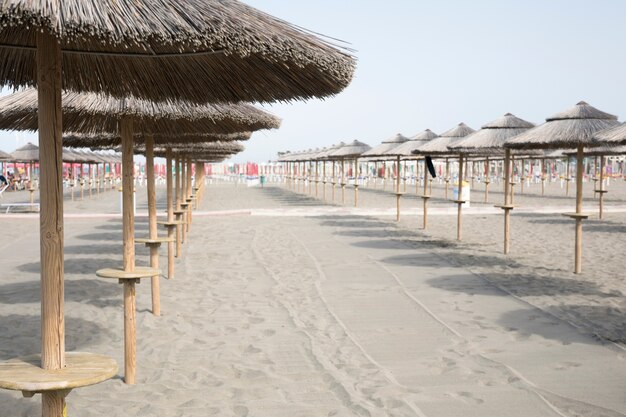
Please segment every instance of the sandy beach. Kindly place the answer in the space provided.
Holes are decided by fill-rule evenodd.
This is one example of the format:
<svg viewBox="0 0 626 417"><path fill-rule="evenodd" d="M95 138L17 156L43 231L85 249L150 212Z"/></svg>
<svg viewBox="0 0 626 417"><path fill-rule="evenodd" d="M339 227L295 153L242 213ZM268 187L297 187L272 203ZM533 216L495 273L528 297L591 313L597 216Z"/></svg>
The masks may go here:
<svg viewBox="0 0 626 417"><path fill-rule="evenodd" d="M482 204L482 186L476 185L464 224L464 242L455 242L456 216L447 212L452 203L444 201L442 184L434 184L428 231L421 231L421 200L411 196L410 184L402 201L403 215L399 224L394 221L396 199L390 190L361 188L359 209L352 208L353 190L347 189L345 206L331 204L273 183L263 189L218 182L208 185L173 280L161 279L162 318L150 314L150 285L138 285L138 385L128 386L119 378L71 393L67 414L85 416L395 416L444 417L625 416L626 410L626 286L623 277L623 235L626 218L626 184L616 180L609 185L606 219L585 221L583 275L573 275L573 224L558 213L573 208L573 197L566 198L557 183L549 184L546 197L539 197L536 183L514 198L521 209L512 216L512 254L502 255L502 214L491 208L503 195L493 183L490 203ZM67 350L108 354L123 363L122 292L120 285L95 277L96 269L121 265L122 251L118 192L112 191L73 203L66 194L65 251ZM3 272L0 282L0 361L39 351L39 256L38 215L1 215ZM40 400L24 400L19 393L1 391L0 417L39 415ZM145 188L137 190L136 236L147 235ZM598 205L587 185L585 207L594 212ZM138 265L147 265L149 251L138 246ZM2 202L27 198L27 194L6 194ZM164 189L159 187L159 213L164 209Z"/></svg>

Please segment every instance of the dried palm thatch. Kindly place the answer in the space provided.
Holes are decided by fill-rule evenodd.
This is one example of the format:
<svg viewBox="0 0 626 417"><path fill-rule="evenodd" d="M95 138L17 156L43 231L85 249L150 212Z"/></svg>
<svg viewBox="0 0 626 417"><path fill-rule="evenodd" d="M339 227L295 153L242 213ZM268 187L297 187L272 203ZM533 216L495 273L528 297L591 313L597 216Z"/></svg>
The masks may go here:
<svg viewBox="0 0 626 417"><path fill-rule="evenodd" d="M10 161L13 159L11 155L5 152L1 151L0 152L0 161Z"/></svg>
<svg viewBox="0 0 626 417"><path fill-rule="evenodd" d="M241 143L235 142L223 142L216 141L212 142L202 142L191 144L186 144L182 147L180 143L162 144L155 148L155 152L161 153L165 153L167 148L170 148L174 154L191 154L193 155L197 153L238 153L244 151L245 147ZM140 146L135 148L138 153L145 153L145 146Z"/></svg>
<svg viewBox="0 0 626 417"><path fill-rule="evenodd" d="M355 140L338 148L328 154L327 157L331 159L347 159L358 158L366 152L372 148L365 143Z"/></svg>
<svg viewBox="0 0 626 417"><path fill-rule="evenodd" d="M580 145L587 146L599 146L603 144L593 140L593 135L600 131L618 125L617 117L599 110L581 100L577 105L546 119L546 123L529 130L506 142L505 147L521 149L549 149L572 148Z"/></svg>
<svg viewBox="0 0 626 417"><path fill-rule="evenodd" d="M180 101L169 101L155 102L133 98L117 99L99 94L67 92L62 95L63 117L63 128L65 132L99 133L103 132L117 133L119 129L119 121L125 117L133 117L135 131L144 133L157 132L162 135L188 133L227 133L279 128L281 120L273 115L248 104L198 105ZM0 98L0 129L9 130L25 130L34 131L38 129L38 103L37 90L29 89Z"/></svg>
<svg viewBox="0 0 626 417"><path fill-rule="evenodd" d="M594 141L602 142L598 145L607 145L609 146L626 144L626 123L623 123L616 126L598 132L593 136Z"/></svg>
<svg viewBox="0 0 626 417"><path fill-rule="evenodd" d="M340 148L346 145L344 141L340 142L340 143L332 145L324 150L323 150L316 155L316 159L319 160L327 160L332 159L328 156Z"/></svg>
<svg viewBox="0 0 626 417"><path fill-rule="evenodd" d="M428 142L438 137L438 135L433 132L429 129L426 130L412 137L407 141L391 149L384 154L390 156L394 156L407 157L414 156L413 151L423 146Z"/></svg>
<svg viewBox="0 0 626 417"><path fill-rule="evenodd" d="M84 0L6 0L0 3L0 62L9 63L0 67L0 83L11 86L33 86L36 79L36 33L50 32L58 41L62 49L63 83L68 89L79 91L105 92L118 97L133 95L155 100L178 97L199 103L249 101L265 102L328 96L338 93L350 83L355 67L355 61L350 51L318 37L307 31L234 0Z"/></svg>
<svg viewBox="0 0 626 417"><path fill-rule="evenodd" d="M617 146L604 146L589 148L585 148L584 151L585 156L617 156L626 155L626 145L619 145ZM576 156L576 150L570 150L572 149L563 151L562 150L563 156Z"/></svg>
<svg viewBox="0 0 626 417"><path fill-rule="evenodd" d="M421 147L412 151L413 155L445 156L454 155L458 155L459 151L452 151L447 147L458 142L463 138L476 131L464 123L459 123L457 126L443 133L438 137L426 143Z"/></svg>
<svg viewBox="0 0 626 417"><path fill-rule="evenodd" d="M215 141L223 141L221 142L231 141L248 140L251 136L251 132L241 132L243 133L223 134L194 134L168 135L156 134L153 136L155 145L170 144L179 144L183 143L191 145L195 143L201 143ZM116 134L99 134L67 133L63 135L63 145L73 147L85 147L95 149L108 149L118 147L121 143L121 137ZM134 137L134 145L141 146L145 144L145 135L138 135Z"/></svg>
<svg viewBox="0 0 626 417"><path fill-rule="evenodd" d="M378 145L372 148L368 152L363 153L362 157L368 159L377 157L386 156L388 151L396 147L400 144L407 142L410 139L399 133L390 138L386 139Z"/></svg>
<svg viewBox="0 0 626 417"><path fill-rule="evenodd" d="M497 119L482 126L480 130L449 146L451 150L468 154L481 155L495 155L504 154L504 143L508 140L534 127L534 124L519 118L510 113L506 113L503 117Z"/></svg>
<svg viewBox="0 0 626 417"><path fill-rule="evenodd" d="M39 161L39 147L29 142L25 145L17 149L11 153L12 160L19 162L35 162Z"/></svg>

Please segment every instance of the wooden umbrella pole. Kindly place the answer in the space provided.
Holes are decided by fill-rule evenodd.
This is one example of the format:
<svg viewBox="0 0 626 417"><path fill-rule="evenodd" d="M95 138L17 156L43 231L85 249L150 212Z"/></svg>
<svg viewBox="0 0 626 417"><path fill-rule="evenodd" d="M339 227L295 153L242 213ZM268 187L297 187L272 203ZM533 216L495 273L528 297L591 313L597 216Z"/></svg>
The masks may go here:
<svg viewBox="0 0 626 417"><path fill-rule="evenodd" d="M123 266L125 272L133 272L135 268L134 216L133 203L134 192L133 151L133 119L126 117L121 120L122 160L123 181L122 185L123 203ZM136 296L134 280L124 280L124 317L125 373L125 383L134 385L136 378Z"/></svg>
<svg viewBox="0 0 626 417"><path fill-rule="evenodd" d="M542 186L541 195L544 196L545 194L545 182L546 178L545 169L545 159L541 159L541 182Z"/></svg>
<svg viewBox="0 0 626 417"><path fill-rule="evenodd" d="M189 220L187 210L184 208L187 207L186 201L187 197L187 168L186 159L183 155L180 160L181 166L181 194L180 203L181 209L184 213L180 216L183 221L182 228L182 238L181 240L184 244L187 240L187 235Z"/></svg>
<svg viewBox="0 0 626 417"><path fill-rule="evenodd" d="M186 158L186 182L185 199L188 204L187 207L187 221L186 228L189 233L192 221L192 205L190 200L192 193L192 163L191 159L188 155Z"/></svg>
<svg viewBox="0 0 626 417"><path fill-rule="evenodd" d="M353 172L354 178L354 193L355 191L354 198L354 207L358 207L358 187L359 189L358 180L358 158L355 158L354 163L354 174Z"/></svg>
<svg viewBox="0 0 626 417"><path fill-rule="evenodd" d="M323 201L326 201L326 161L322 161L322 181L323 185L322 192Z"/></svg>
<svg viewBox="0 0 626 417"><path fill-rule="evenodd" d="M510 193L510 204L513 205L514 203L515 189L515 185L514 172L513 172L515 165L515 159L514 155L510 155L510 165L511 169L510 180L510 189L509 187Z"/></svg>
<svg viewBox="0 0 626 417"><path fill-rule="evenodd" d="M604 195L605 191L603 187L603 180L604 162L605 164L604 156L600 156L600 162L599 183L599 187L598 191L599 195L599 219L603 219L603 203Z"/></svg>
<svg viewBox="0 0 626 417"><path fill-rule="evenodd" d="M449 159L447 158L445 158L446 173L445 184L445 198L447 201L448 197L448 189L450 180L449 169Z"/></svg>
<svg viewBox="0 0 626 417"><path fill-rule="evenodd" d="M504 203L503 207L504 211L504 254L508 254L510 249L510 190L509 192L510 185L510 162L511 152L508 148L505 150L504 173L504 181L505 185L504 192Z"/></svg>
<svg viewBox="0 0 626 417"><path fill-rule="evenodd" d="M490 168L489 157L486 157L485 164L485 197L484 202L487 203L488 201L489 192L490 176Z"/></svg>
<svg viewBox="0 0 626 417"><path fill-rule="evenodd" d="M180 157L176 155L175 160L176 184L175 182L176 200L175 198L176 207L175 208L177 212L176 219L179 223L177 224L176 231L176 257L181 257L182 255L183 232L184 230L182 222L183 216L180 214L182 198L181 194L182 184L182 167Z"/></svg>
<svg viewBox="0 0 626 417"><path fill-rule="evenodd" d="M334 160L330 163L332 163L332 179L331 183L332 189L332 201L334 204L335 200L335 189L336 175L335 168L336 164Z"/></svg>
<svg viewBox="0 0 626 417"><path fill-rule="evenodd" d="M40 216L41 300L41 367L47 370L59 370L65 367L64 283L63 219L62 164L61 69L61 50L56 38L44 30L37 34L37 53L38 118L40 169L40 196L41 212ZM42 417L60 417L66 415L64 391L44 392L42 396Z"/></svg>
<svg viewBox="0 0 626 417"><path fill-rule="evenodd" d="M463 205L462 196L462 187L464 179L463 178L463 154L459 154L459 167L458 184L457 207L458 205L457 220L457 240L460 241L462 240L462 203Z"/></svg>
<svg viewBox="0 0 626 417"><path fill-rule="evenodd" d="M319 162L317 161L315 161L315 197L318 198L318 193L319 175Z"/></svg>
<svg viewBox="0 0 626 417"><path fill-rule="evenodd" d="M168 147L166 150L166 182L167 192L166 196L167 202L167 220L170 224L174 221L173 204L173 188L172 165L172 150ZM169 241L168 242L168 279L174 279L174 260L175 246L174 237L175 231L174 227L168 226L167 228Z"/></svg>
<svg viewBox="0 0 626 417"><path fill-rule="evenodd" d="M428 200L430 197L427 192L427 186L429 173L428 171L426 159L424 159L424 184L423 197L422 195L423 201L423 229L425 230L427 228L428 220L427 222L428 214Z"/></svg>
<svg viewBox="0 0 626 417"><path fill-rule="evenodd" d="M345 161L343 157L341 160L341 192L342 204L345 204Z"/></svg>
<svg viewBox="0 0 626 417"><path fill-rule="evenodd" d="M583 160L584 156L583 151L583 145L579 145L577 149L576 185L576 215L575 222L576 220L575 233L575 273L578 274L582 273L582 218L583 186L582 179L583 181Z"/></svg>
<svg viewBox="0 0 626 417"><path fill-rule="evenodd" d="M569 183L571 182L570 163L570 158L568 155L566 165L566 179L565 177L566 185L566 196L569 196Z"/></svg>
<svg viewBox="0 0 626 417"><path fill-rule="evenodd" d="M396 165L396 197L397 205L396 203L397 213L396 221L399 222L400 220L400 201L401 197L400 188L400 156L397 156Z"/></svg>
<svg viewBox="0 0 626 417"><path fill-rule="evenodd" d="M158 235L157 224L156 193L155 184L154 161L154 137L150 134L145 136L146 158L147 195L148 201L149 227L149 239L157 239ZM152 313L158 317L160 314L160 296L159 275L151 277ZM159 247L155 244L149 244L150 254L150 268L159 269Z"/></svg>

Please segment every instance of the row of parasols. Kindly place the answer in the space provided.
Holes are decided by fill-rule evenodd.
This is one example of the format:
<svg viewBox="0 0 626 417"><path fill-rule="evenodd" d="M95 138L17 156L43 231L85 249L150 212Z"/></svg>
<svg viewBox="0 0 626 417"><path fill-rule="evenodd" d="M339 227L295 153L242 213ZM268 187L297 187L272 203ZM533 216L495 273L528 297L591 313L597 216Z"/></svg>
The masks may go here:
<svg viewBox="0 0 626 417"><path fill-rule="evenodd" d="M362 142L341 143L330 148L312 152L281 153L278 160L288 165L286 170L289 181L297 180L295 165L299 162L315 162L315 179L319 181L318 163L322 162L322 177L325 185L326 173L326 161L332 161L333 200L335 181L335 161L341 161L341 176L342 200L346 184L344 165L344 160L353 161L357 173L357 161L375 161L393 158L397 160L398 173L396 177L397 221L400 217L400 178L399 169L401 159L424 158L424 178L423 211L424 229L427 224L427 204L431 197L427 191L428 175L436 175L432 165L427 169L432 158L446 158L446 191L450 180L448 158L458 158L459 163L457 199L453 201L458 205L457 224L457 240L462 239L462 209L465 203L462 192L464 163L470 158L483 158L487 166L490 160L504 160L504 202L497 206L504 211L504 253L508 254L510 250L510 213L514 209L512 176L514 158L542 158L559 155L566 156L568 173L565 180L569 181L569 160L572 155L576 158L576 201L575 212L563 214L575 220L574 273L582 273L582 221L590 217L589 213L583 213L583 161L585 156L599 156L603 165L605 155L626 155L626 124L620 124L616 116L601 111L584 102L579 102L575 106L546 119L545 123L538 126L508 113L497 119L484 125L477 131L462 123L439 135L428 129L410 139L397 135L373 148ZM600 194L600 217L602 213L603 196L606 191L602 187L604 166L599 169L599 189L594 191ZM355 180L355 205L358 201L358 185ZM487 193L490 182L488 176L485 181Z"/></svg>
<svg viewBox="0 0 626 417"><path fill-rule="evenodd" d="M190 174L190 164L222 160L234 151L224 149L229 141L249 139L251 131L279 127L279 118L241 102L265 103L327 97L340 93L352 80L357 62L349 49L234 0L163 0L156 2L121 0L104 4L80 0L11 0L0 3L0 81L15 89L33 87L37 89L20 91L0 100L0 129L37 131L40 150L41 355L0 362L0 388L22 391L28 397L41 393L43 417L66 417L66 396L74 389L106 381L117 373L117 363L109 356L65 351L64 276L62 166L62 146L96 147L109 142L121 147L124 245L123 265L97 272L100 277L113 278L123 284L125 303L125 382L134 383L135 353L134 349L135 285L139 279L160 275L159 269L135 267L133 199L133 152L145 152L149 170L153 156L164 153L170 165L175 158ZM210 147L209 141L227 144ZM155 197L151 186L149 200Z"/></svg>

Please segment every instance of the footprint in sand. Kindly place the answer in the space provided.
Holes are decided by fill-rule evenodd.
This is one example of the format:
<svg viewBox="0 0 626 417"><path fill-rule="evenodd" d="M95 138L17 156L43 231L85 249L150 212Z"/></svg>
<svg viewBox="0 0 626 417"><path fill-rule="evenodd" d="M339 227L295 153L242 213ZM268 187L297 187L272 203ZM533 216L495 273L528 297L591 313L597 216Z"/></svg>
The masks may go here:
<svg viewBox="0 0 626 417"><path fill-rule="evenodd" d="M243 406L235 406L234 409L235 415L238 417L244 417L248 416L249 412L249 410L247 407Z"/></svg>
<svg viewBox="0 0 626 417"><path fill-rule="evenodd" d="M560 371L578 367L582 366L582 364L581 363L566 361L567 362L563 362L555 364L554 369Z"/></svg>
<svg viewBox="0 0 626 417"><path fill-rule="evenodd" d="M265 320L264 318L258 317L249 317L248 320L251 324L259 324L264 322Z"/></svg>

